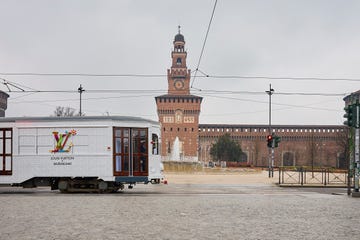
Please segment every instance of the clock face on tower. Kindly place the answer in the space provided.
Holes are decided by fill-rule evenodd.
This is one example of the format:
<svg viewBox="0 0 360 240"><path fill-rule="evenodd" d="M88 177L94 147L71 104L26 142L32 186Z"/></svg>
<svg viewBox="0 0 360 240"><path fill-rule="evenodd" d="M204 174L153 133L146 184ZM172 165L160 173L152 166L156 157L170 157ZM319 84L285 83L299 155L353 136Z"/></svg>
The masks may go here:
<svg viewBox="0 0 360 240"><path fill-rule="evenodd" d="M182 80L175 80L174 82L174 86L176 90L182 90L184 87L184 81Z"/></svg>

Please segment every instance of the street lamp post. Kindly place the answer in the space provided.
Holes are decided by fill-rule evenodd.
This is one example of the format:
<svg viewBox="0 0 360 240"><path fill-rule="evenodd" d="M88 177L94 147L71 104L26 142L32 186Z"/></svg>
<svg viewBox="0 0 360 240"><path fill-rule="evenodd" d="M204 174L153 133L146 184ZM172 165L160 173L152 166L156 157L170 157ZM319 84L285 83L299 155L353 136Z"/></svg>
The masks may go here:
<svg viewBox="0 0 360 240"><path fill-rule="evenodd" d="M274 160L274 149L273 145L270 149L269 147L269 158L268 162L269 168L269 178L273 177L274 171L273 172ZM269 135L272 135L271 116L271 97L274 92L274 89L271 88L271 84L270 83L269 90L265 92L269 95Z"/></svg>
<svg viewBox="0 0 360 240"><path fill-rule="evenodd" d="M80 95L80 105L79 116L82 116L82 92L84 92L85 91L82 86L81 83L78 89L78 91Z"/></svg>

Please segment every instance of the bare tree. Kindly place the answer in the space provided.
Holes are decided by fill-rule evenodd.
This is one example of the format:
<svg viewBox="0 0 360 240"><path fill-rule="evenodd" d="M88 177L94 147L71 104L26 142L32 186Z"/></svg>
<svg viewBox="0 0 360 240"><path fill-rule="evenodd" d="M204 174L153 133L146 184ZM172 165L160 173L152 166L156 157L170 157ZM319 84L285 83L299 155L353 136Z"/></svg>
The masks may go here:
<svg viewBox="0 0 360 240"><path fill-rule="evenodd" d="M52 116L61 117L65 117L78 116L80 115L76 114L75 113L76 110L74 108L59 106L57 106L54 112L54 115Z"/></svg>

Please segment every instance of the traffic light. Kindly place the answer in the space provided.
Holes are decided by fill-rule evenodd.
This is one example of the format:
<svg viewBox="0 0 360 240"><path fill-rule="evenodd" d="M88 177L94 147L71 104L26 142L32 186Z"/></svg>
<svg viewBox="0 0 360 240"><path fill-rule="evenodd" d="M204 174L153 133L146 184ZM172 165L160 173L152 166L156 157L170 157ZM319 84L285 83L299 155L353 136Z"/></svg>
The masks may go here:
<svg viewBox="0 0 360 240"><path fill-rule="evenodd" d="M267 138L267 145L270 149L272 147L273 141L273 136L272 135L268 135Z"/></svg>
<svg viewBox="0 0 360 240"><path fill-rule="evenodd" d="M270 148L274 148L278 147L279 143L281 142L281 138L280 137L275 135L276 134L271 134L273 135L268 135L267 138L267 146Z"/></svg>
<svg viewBox="0 0 360 240"><path fill-rule="evenodd" d="M281 138L279 136L275 136L274 140L275 142L275 148L279 146L277 145L281 142Z"/></svg>
<svg viewBox="0 0 360 240"><path fill-rule="evenodd" d="M344 109L346 113L344 114L344 118L348 119L344 122L344 125L346 125L350 127L355 127L356 123L356 105L354 104L350 105L349 105L346 107Z"/></svg>

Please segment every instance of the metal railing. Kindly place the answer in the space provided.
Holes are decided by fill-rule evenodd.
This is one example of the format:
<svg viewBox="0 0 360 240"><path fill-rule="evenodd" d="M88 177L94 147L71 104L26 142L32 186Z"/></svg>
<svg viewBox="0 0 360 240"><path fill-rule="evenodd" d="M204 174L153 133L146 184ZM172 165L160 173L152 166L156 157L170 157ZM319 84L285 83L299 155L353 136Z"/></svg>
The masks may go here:
<svg viewBox="0 0 360 240"><path fill-rule="evenodd" d="M348 183L348 170L342 170L330 168L319 168L313 169L310 167L279 167L279 185L284 185L315 186L333 186L346 187Z"/></svg>

